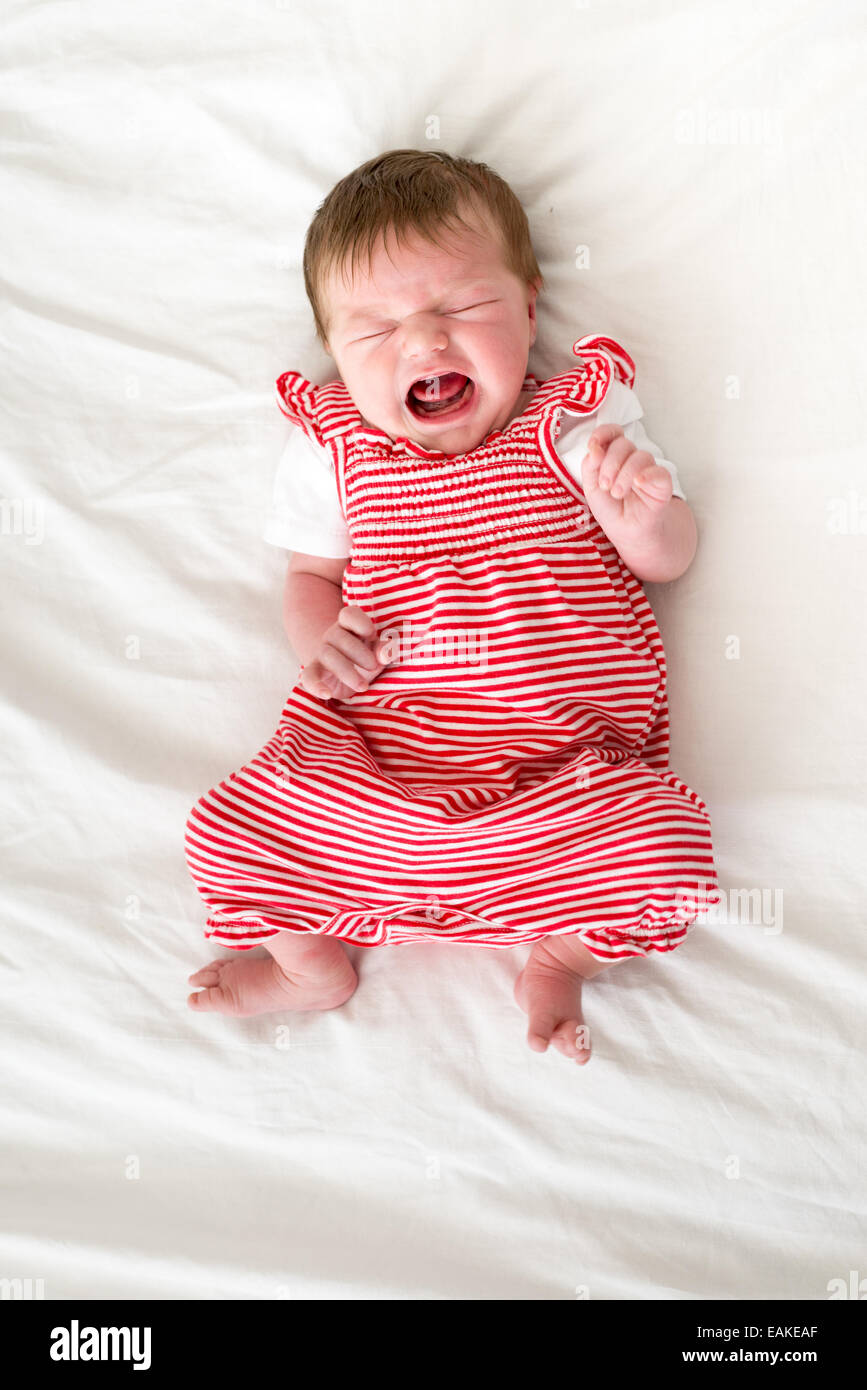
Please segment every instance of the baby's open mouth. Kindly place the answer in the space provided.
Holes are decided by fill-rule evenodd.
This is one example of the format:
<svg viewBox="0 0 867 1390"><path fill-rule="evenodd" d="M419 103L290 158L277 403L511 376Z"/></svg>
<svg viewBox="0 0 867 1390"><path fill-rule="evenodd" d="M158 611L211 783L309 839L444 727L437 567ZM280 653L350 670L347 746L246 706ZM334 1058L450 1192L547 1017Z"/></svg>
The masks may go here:
<svg viewBox="0 0 867 1390"><path fill-rule="evenodd" d="M474 386L471 378L456 372L448 372L441 375L419 378L412 384L407 394L406 403L411 413L420 419L438 418L461 409L473 394Z"/></svg>

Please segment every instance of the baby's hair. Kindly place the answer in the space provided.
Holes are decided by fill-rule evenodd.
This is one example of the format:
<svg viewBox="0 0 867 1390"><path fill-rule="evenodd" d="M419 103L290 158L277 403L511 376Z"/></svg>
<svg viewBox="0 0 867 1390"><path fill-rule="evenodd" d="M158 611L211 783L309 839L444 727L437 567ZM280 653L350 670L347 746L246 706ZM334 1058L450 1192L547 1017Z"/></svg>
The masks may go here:
<svg viewBox="0 0 867 1390"><path fill-rule="evenodd" d="M333 266L340 267L345 280L347 259L352 276L363 254L368 268L378 238L392 232L399 244L410 231L439 246L439 234L446 228L476 230L461 214L462 209L489 221L500 232L505 266L521 280L541 287L544 283L531 242L528 221L522 205L509 185L486 164L442 152L395 148L369 160L341 179L321 202L307 231L303 259L304 282L320 343L326 346L328 329L322 286Z"/></svg>

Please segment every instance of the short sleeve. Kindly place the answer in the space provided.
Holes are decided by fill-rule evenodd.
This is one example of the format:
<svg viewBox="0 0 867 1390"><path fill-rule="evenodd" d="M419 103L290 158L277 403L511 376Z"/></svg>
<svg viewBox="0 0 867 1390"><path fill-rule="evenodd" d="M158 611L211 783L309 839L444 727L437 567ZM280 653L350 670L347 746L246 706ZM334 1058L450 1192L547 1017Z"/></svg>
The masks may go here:
<svg viewBox="0 0 867 1390"><path fill-rule="evenodd" d="M279 459L274 480L271 506L267 513L263 539L267 542L293 551L330 558L342 558L351 556L352 546L341 508L331 452L314 441L301 429L294 427Z"/></svg>
<svg viewBox="0 0 867 1390"><path fill-rule="evenodd" d="M561 432L556 442L558 454L572 475L580 484L582 480L582 462L587 453L587 442L596 427L602 424L616 424L622 428L625 436L638 448L649 452L672 476L673 494L685 501L686 497L681 487L675 465L664 457L662 450L649 439L641 422L643 411L637 395L621 381L613 378L603 401L595 411L577 418L564 414Z"/></svg>

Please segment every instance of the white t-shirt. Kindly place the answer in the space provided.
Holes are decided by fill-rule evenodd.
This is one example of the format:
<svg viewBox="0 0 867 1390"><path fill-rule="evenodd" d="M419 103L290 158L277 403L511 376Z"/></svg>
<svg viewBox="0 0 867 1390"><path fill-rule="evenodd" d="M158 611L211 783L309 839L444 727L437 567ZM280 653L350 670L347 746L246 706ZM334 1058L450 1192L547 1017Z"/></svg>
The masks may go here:
<svg viewBox="0 0 867 1390"><path fill-rule="evenodd" d="M351 556L352 546L340 504L332 458L329 450L318 445L299 427L292 425L290 435L279 460L274 481L272 501L262 537L269 543L302 553L331 558L341 558ZM561 431L555 446L567 469L580 484L582 462L587 452L587 441L597 426L608 423L619 425L624 434L637 448L648 452L672 474L674 495L686 500L674 464L664 458L661 450L647 436L641 423L642 409L636 394L617 378L612 378L603 402L594 412L578 417L562 413Z"/></svg>

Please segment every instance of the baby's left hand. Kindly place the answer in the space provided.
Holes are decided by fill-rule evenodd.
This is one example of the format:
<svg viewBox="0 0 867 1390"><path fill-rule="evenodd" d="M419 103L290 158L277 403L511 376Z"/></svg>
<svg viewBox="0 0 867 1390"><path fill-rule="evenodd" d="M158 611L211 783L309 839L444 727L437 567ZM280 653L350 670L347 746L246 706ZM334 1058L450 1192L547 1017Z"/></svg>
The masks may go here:
<svg viewBox="0 0 867 1390"><path fill-rule="evenodd" d="M591 512L602 527L623 522L638 529L655 519L674 494L671 473L656 461L650 452L637 449L617 425L606 424L596 427L588 444L588 453L582 462L582 489Z"/></svg>

